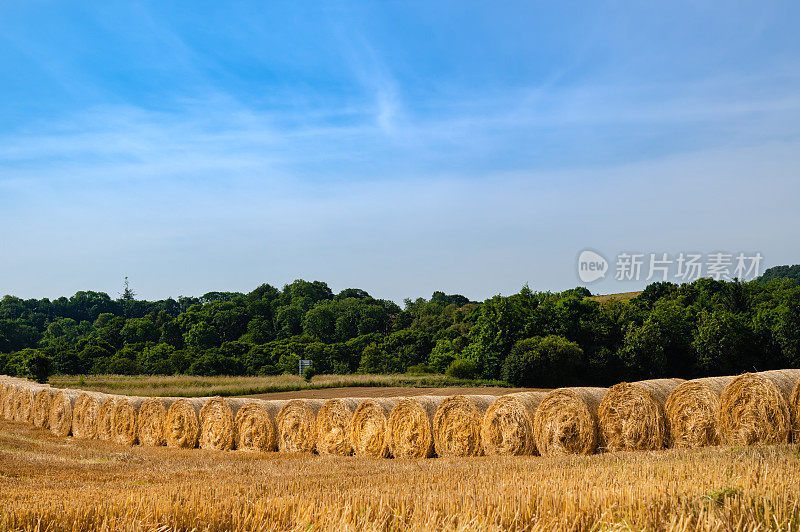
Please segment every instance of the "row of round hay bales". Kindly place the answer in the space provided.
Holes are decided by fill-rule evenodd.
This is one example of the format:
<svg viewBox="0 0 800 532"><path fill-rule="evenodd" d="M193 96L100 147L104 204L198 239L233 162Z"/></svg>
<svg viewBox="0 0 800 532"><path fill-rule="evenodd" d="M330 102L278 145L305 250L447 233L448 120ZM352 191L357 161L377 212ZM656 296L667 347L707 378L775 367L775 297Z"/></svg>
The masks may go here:
<svg viewBox="0 0 800 532"><path fill-rule="evenodd" d="M502 396L460 395L445 397L302 399L286 401L210 398L139 398L57 389L5 378L0 383L0 410L5 419L31 422L61 436L112 441L122 444L229 450L234 449L386 457L474 456L479 455L591 454L600 450L655 450L670 446L691 447L724 443L787 442L794 438L800 441L800 370L778 370L732 377L713 377L693 380L663 379L618 384L610 388L563 388L548 392L521 392Z"/></svg>
<svg viewBox="0 0 800 532"><path fill-rule="evenodd" d="M13 421L30 423L34 422L34 417L35 411L34 407L36 397L40 390L49 389L49 386L34 383L21 379L10 377L3 377L0 383L0 417L9 421Z"/></svg>

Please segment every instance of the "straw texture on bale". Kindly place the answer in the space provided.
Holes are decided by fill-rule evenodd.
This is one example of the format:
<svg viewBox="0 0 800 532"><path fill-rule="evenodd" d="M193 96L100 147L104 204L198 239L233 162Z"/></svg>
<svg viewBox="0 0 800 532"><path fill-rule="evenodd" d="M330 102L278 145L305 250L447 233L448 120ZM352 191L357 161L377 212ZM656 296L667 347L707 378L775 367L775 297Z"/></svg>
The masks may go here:
<svg viewBox="0 0 800 532"><path fill-rule="evenodd" d="M113 441L114 437L114 426L113 421L114 409L119 396L106 396L101 405L98 413L97 428L97 439L104 441Z"/></svg>
<svg viewBox="0 0 800 532"><path fill-rule="evenodd" d="M248 400L237 411L234 419L235 429L235 447L240 450L269 452L277 450L277 429L275 420L278 412L283 405L284 401L272 401Z"/></svg>
<svg viewBox="0 0 800 532"><path fill-rule="evenodd" d="M165 427L165 433L166 445L169 447L194 448L198 446L200 434L200 428L199 413L203 405L203 399L187 398L181 398L172 403L167 412Z"/></svg>
<svg viewBox="0 0 800 532"><path fill-rule="evenodd" d="M49 422L50 410L52 402L52 390L48 388L41 388L36 394L34 398L32 418L32 423L38 428L49 429Z"/></svg>
<svg viewBox="0 0 800 532"><path fill-rule="evenodd" d="M234 399L225 399L221 397L214 397L207 400L200 412L200 422L201 426L200 447L204 449L223 450L233 450L235 442L235 414L246 401Z"/></svg>
<svg viewBox="0 0 800 532"><path fill-rule="evenodd" d="M52 433L61 437L69 436L72 432L73 416L74 406L79 393L72 390L57 390L53 396L51 404L49 419L49 427Z"/></svg>
<svg viewBox="0 0 800 532"><path fill-rule="evenodd" d="M23 385L19 387L17 392L14 409L14 420L20 422L29 423L32 421L33 405L35 395L34 391L31 387Z"/></svg>
<svg viewBox="0 0 800 532"><path fill-rule="evenodd" d="M21 385L17 385L13 394L11 402L11 409L10 420L15 421L20 421L20 413L21 403L24 399L25 387Z"/></svg>
<svg viewBox="0 0 800 532"><path fill-rule="evenodd" d="M800 379L796 384L790 398L790 414L793 424L793 441L800 444Z"/></svg>
<svg viewBox="0 0 800 532"><path fill-rule="evenodd" d="M164 398L152 397L144 400L139 409L137 419L137 439L141 445L152 446L162 446L166 445L166 421L168 409L175 400L171 398Z"/></svg>
<svg viewBox="0 0 800 532"><path fill-rule="evenodd" d="M476 395L471 396L461 395L455 395L444 400L439 407L434 417L434 438L436 453L440 456L477 456L483 454L481 439L481 427L485 413L495 399L495 396Z"/></svg>
<svg viewBox="0 0 800 532"><path fill-rule="evenodd" d="M72 433L74 437L82 439L95 439L97 435L98 416L104 395L87 392L82 392L74 404Z"/></svg>
<svg viewBox="0 0 800 532"><path fill-rule="evenodd" d="M320 399L293 399L285 403L276 416L276 423L278 431L278 448L280 452L292 453L299 452L314 452L316 445L316 417L324 401Z"/></svg>
<svg viewBox="0 0 800 532"><path fill-rule="evenodd" d="M349 438L355 455L373 457L390 457L390 444L389 417L393 408L398 402L399 398L375 398L363 400L354 412L348 428Z"/></svg>
<svg viewBox="0 0 800 532"><path fill-rule="evenodd" d="M316 449L319 454L347 456L353 454L353 449L348 432L350 423L354 413L363 399L355 398L336 398L325 401L318 412L316 422L317 440Z"/></svg>
<svg viewBox="0 0 800 532"><path fill-rule="evenodd" d="M138 426L137 421L139 408L145 399L138 397L120 397L115 401L113 413L113 441L118 444L132 446L138 442Z"/></svg>
<svg viewBox="0 0 800 532"><path fill-rule="evenodd" d="M792 422L789 406L792 392L800 378L800 370L775 370L756 373L748 373L735 377L726 387L721 395L718 416L722 441L729 444L778 443L788 442L792 431Z"/></svg>
<svg viewBox="0 0 800 532"><path fill-rule="evenodd" d="M12 421L14 416L14 403L16 398L17 390L17 386L13 384L9 384L4 395L2 407L2 412L4 420Z"/></svg>
<svg viewBox="0 0 800 532"><path fill-rule="evenodd" d="M598 408L608 389L595 387L570 387L551 391L543 398L537 409L534 419L534 438L537 450L542 455L587 454L594 454L602 442L600 434L598 418Z"/></svg>
<svg viewBox="0 0 800 532"><path fill-rule="evenodd" d="M675 388L668 397L665 407L669 428L670 446L682 448L691 448L704 446L717 445L721 442L718 423L718 414L720 397L725 388L732 380L733 376L721 376L696 379L684 382Z"/></svg>
<svg viewBox="0 0 800 532"><path fill-rule="evenodd" d="M502 396L496 399L487 410L483 418L481 436L484 452L488 455L532 455L537 454L533 429L536 410L547 392L522 392Z"/></svg>
<svg viewBox="0 0 800 532"><path fill-rule="evenodd" d="M610 451L627 450L656 450L664 448L669 442L669 428L664 407L670 393L685 380L679 379L654 379L630 383L624 382L612 386L603 398L598 409L598 418L605 448Z"/></svg>
<svg viewBox="0 0 800 532"><path fill-rule="evenodd" d="M392 410L389 417L390 449L391 454L397 458L426 458L435 456L435 449L433 433L433 419L438 408L445 399L445 396L424 396L420 397L409 397L400 399Z"/></svg>

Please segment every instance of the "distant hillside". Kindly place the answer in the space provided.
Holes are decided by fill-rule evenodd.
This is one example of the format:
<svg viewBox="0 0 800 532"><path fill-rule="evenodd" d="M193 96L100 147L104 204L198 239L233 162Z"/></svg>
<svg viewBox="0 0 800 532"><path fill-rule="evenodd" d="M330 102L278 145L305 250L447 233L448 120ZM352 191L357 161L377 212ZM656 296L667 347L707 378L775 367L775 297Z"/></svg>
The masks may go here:
<svg viewBox="0 0 800 532"><path fill-rule="evenodd" d="M587 299L597 301L601 303L606 302L613 300L627 301L640 295L643 291L634 291L630 292L627 292L612 294L589 296Z"/></svg>
<svg viewBox="0 0 800 532"><path fill-rule="evenodd" d="M800 283L800 265L783 265L781 266L777 266L767 269L762 276L760 276L757 280L763 283L776 279L788 278Z"/></svg>

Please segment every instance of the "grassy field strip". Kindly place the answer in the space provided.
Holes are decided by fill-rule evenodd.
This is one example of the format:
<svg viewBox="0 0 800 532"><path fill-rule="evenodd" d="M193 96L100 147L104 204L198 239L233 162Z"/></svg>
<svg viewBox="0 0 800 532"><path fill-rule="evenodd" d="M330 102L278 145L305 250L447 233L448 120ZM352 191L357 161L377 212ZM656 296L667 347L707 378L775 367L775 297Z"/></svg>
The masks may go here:
<svg viewBox="0 0 800 532"><path fill-rule="evenodd" d="M223 376L214 377L176 376L138 376L104 375L68 376L58 375L51 378L49 382L54 387L79 389L112 394L152 397L156 396L173 397L235 396L280 392L347 387L419 387L508 386L504 383L499 381L481 381L457 379L440 375L317 375L309 382L299 376L291 375L249 377Z"/></svg>

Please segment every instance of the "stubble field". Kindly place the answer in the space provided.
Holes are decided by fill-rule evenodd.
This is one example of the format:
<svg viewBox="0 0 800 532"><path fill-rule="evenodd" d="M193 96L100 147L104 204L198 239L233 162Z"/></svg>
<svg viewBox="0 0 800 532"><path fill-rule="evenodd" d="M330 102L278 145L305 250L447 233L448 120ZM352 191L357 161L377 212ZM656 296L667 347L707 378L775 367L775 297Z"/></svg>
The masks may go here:
<svg viewBox="0 0 800 532"><path fill-rule="evenodd" d="M0 530L418 530L664 530L797 530L800 526L800 458L790 445L715 448L557 457L477 457L416 460L236 452L119 446L108 442L57 437L27 424L0 421Z"/></svg>

